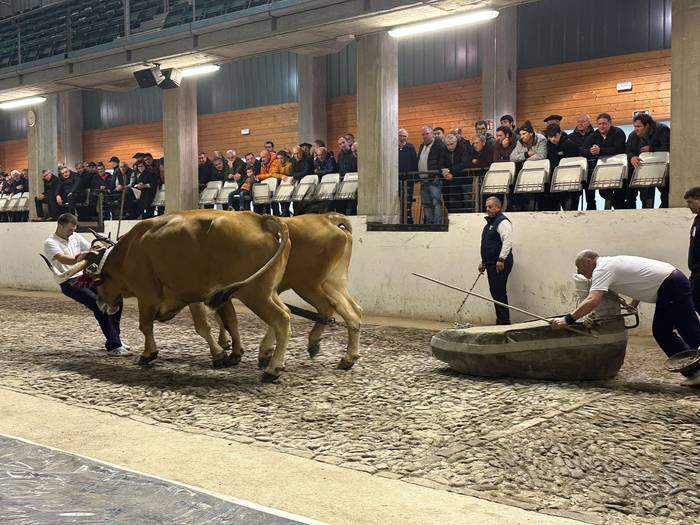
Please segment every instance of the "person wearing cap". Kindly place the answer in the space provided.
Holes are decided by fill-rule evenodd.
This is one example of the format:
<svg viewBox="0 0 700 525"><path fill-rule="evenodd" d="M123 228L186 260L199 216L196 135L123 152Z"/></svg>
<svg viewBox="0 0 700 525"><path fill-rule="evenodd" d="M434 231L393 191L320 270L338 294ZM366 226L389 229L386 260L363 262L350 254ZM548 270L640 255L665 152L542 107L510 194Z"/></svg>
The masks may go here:
<svg viewBox="0 0 700 525"><path fill-rule="evenodd" d="M565 157L565 146L567 139L567 133L562 130L559 124L552 123L544 130L544 134L547 140L547 157L550 162L550 174L553 174L561 159ZM558 211L560 207L565 210L577 209L579 194L578 192L563 192L551 194L548 187L546 193L542 196L540 210Z"/></svg>
<svg viewBox="0 0 700 525"><path fill-rule="evenodd" d="M526 120L519 128L519 138L513 151L510 156L510 161L522 163L527 160L541 160L547 158L547 141L543 135L536 133L530 121Z"/></svg>
<svg viewBox="0 0 700 525"><path fill-rule="evenodd" d="M563 119L562 115L552 114L550 115L544 119L544 121L548 126L552 124L562 125L560 124Z"/></svg>
<svg viewBox="0 0 700 525"><path fill-rule="evenodd" d="M114 357L122 357L132 355L128 346L122 341L120 333L120 325L122 306L113 316L102 312L97 305L95 287L84 282L83 272L79 272L68 280L60 284L61 291L64 295L88 308L93 314L98 323L105 338L105 347L107 355ZM45 240L43 247L44 256L59 273L64 273L74 265L83 260L91 250L91 245L85 238L75 232L78 225L77 217L69 213L64 213L58 217L56 231Z"/></svg>
<svg viewBox="0 0 700 525"><path fill-rule="evenodd" d="M580 319L593 311L604 297L605 292L609 291L632 298L630 306L636 309L640 302L655 304L655 310L652 323L652 333L658 345L669 358L681 352L700 347L700 323L693 304L691 284L686 276L672 265L662 261L627 255L603 257L591 250L582 250L576 257L575 262L578 273L591 280L589 295L574 311L562 317L552 319L550 323L555 329L576 323ZM685 386L700 386L700 365L681 372L687 377L681 384Z"/></svg>

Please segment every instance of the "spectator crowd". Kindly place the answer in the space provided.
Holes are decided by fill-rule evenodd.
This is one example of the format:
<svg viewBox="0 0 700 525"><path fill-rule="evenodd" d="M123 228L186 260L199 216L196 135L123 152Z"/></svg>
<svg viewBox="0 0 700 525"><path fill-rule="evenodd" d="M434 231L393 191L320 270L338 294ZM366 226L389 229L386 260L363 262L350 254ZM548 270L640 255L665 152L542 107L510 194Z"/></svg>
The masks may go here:
<svg viewBox="0 0 700 525"><path fill-rule="evenodd" d="M50 169L42 172L42 188L34 200L39 219L54 220L63 212L71 212L82 220L94 220L100 210L106 218L118 218L120 214L124 219L140 219L163 213L164 208L153 205L158 190L167 181L164 158L157 159L150 153L138 153L132 156L131 163L112 156L107 167L101 162L78 162L72 168L59 165L55 175ZM307 174L321 176L337 172L342 180L346 173L357 172L357 144L352 134L348 133L338 139L338 156L321 140L316 140L314 144L302 143L289 150L281 148L276 151L273 141L266 141L258 156L248 152L241 158L233 148L222 154L216 150L210 160L205 152L200 152L198 158L198 182L200 192L211 182L235 182L236 188L228 194L228 210L253 210L259 213L272 213L282 216L291 216L292 210L289 203L263 206L253 205L252 185L271 178L297 185ZM29 191L28 170L12 170L9 174L0 171L0 195L13 195ZM354 207L348 207L347 202L331 202L319 203L295 203L294 214L335 210L345 213L354 213Z"/></svg>
<svg viewBox="0 0 700 525"><path fill-rule="evenodd" d="M551 175L563 158L584 157L588 165L588 181L599 158L626 153L629 166L629 175L620 189L600 190L601 197L611 202L614 209L635 209L638 193L646 205L653 200L656 188L630 189L629 182L634 169L640 164L640 154L646 152L670 151L670 128L662 123L657 123L648 113L634 116L632 132L627 137L621 128L614 126L612 117L606 112L596 116L595 129L588 115L583 114L578 117L575 129L568 135L561 127L562 116L552 115L545 118L543 130L536 131L529 119L516 128L512 115L503 115L494 134L489 133L486 120L478 120L475 124L475 132L469 141L458 127L446 134L443 128L426 125L421 128L421 142L417 150L408 140L408 134L405 129L398 130L400 178L409 181L420 181L420 193L409 190L409 198L419 199L424 222L430 224L442 224L445 213L442 206L450 213L469 211L476 198L473 189L474 178L482 176L494 162L513 161L518 171L527 160L549 160ZM583 193L587 210L596 210L595 190L588 190L584 180L582 192L568 192L550 193L546 184L544 193L534 196L510 195L509 210L514 211L529 209L552 211L577 209ZM660 188L661 207L668 207L668 186Z"/></svg>
<svg viewBox="0 0 700 525"><path fill-rule="evenodd" d="M466 138L459 127L446 132L442 127L422 126L419 148L411 144L406 129L398 130L398 161L400 178L408 183L408 198L418 203L413 213L412 221L440 225L447 213L476 211L474 184L494 162L513 161L519 169L526 160L550 160L550 175L564 158L581 157L588 159L588 180L599 158L626 153L630 174L638 166L642 152L670 151L670 128L644 113L634 116L634 129L627 137L608 113L602 113L596 116L595 129L589 115L580 115L572 132L567 134L561 127L562 116L551 115L544 119L543 129L537 131L528 119L516 128L513 116L502 115L499 126L490 134L486 120L477 120L472 137ZM337 139L337 154L321 140L299 144L292 149L276 148L272 141L266 141L258 156L251 152L240 157L235 149L214 153L210 159L204 151L198 155L198 182L200 192L211 182L235 182L235 189L227 195L228 210L250 210L283 216L333 210L353 214L356 208L355 203L344 201L283 203L256 205L253 201L253 185L271 178L297 185L305 176L338 173L342 181L346 173L357 172L357 142L352 134L348 133ZM42 186L35 203L39 218L54 219L66 210L84 219L95 219L99 207L105 217L139 219L162 213L164 208L153 205L158 189L166 182L165 159L156 159L151 153L136 153L128 162L113 156L106 167L102 162L80 162L71 167L58 165L57 174L47 169L42 174ZM535 196L511 195L508 206L510 210L533 209L547 211L578 208L580 199L585 197L586 210L596 210L595 190L588 190L584 180L582 192L543 193ZM0 194L10 195L26 192L29 184L27 170L14 170L7 173L0 171ZM599 191L617 209L635 208L639 190L629 187L629 175L623 188ZM640 189L643 204L653 202L655 188ZM668 207L668 187L659 188L662 207Z"/></svg>

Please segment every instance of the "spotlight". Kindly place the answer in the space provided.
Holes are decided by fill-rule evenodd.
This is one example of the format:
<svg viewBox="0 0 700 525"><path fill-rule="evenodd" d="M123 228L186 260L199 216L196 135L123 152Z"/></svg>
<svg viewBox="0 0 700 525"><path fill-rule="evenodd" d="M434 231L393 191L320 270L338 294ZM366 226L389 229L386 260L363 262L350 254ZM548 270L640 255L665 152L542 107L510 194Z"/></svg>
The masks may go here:
<svg viewBox="0 0 700 525"><path fill-rule="evenodd" d="M390 36L397 38L414 35L471 24L496 18L500 12L494 10L482 10L458 15L457 15L405 26L401 26L388 32Z"/></svg>
<svg viewBox="0 0 700 525"><path fill-rule="evenodd" d="M11 109L34 105L45 102L47 99L41 96L32 97L13 100L0 103L0 109L6 110Z"/></svg>

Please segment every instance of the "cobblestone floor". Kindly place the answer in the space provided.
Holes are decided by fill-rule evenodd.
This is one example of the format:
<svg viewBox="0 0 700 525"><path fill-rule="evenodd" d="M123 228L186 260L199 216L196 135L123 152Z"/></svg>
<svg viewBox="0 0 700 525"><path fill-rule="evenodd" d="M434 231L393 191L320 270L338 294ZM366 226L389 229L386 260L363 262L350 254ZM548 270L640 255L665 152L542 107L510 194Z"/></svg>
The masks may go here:
<svg viewBox="0 0 700 525"><path fill-rule="evenodd" d="M161 356L153 368L138 368L132 359L107 358L101 351L101 338L89 311L59 299L0 295L0 385L23 392L43 395L156 424L217 435L345 467L593 523L628 524L700 524L700 391L676 387L679 378L662 370L664 356L647 341L633 344L618 379L603 383L565 383L478 379L453 374L429 354L430 331L368 326L362 332L360 361L349 373L335 368L347 339L342 329L329 329L320 357L308 359L305 342L310 323L295 320L283 379L279 384L261 385L255 349L264 325L251 315L239 315L246 356L237 368L211 370L207 346L192 330L189 315L181 314L169 323L155 326ZM137 328L136 309L128 305L122 324L126 339L136 347L143 341Z"/></svg>

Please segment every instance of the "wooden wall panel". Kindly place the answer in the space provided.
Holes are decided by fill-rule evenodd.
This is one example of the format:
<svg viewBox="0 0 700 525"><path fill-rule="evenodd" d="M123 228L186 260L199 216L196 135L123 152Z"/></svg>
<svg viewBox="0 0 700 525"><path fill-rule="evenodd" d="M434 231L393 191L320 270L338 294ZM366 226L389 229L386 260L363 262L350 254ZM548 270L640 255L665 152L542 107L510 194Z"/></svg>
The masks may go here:
<svg viewBox="0 0 700 525"><path fill-rule="evenodd" d="M298 137L297 124L298 120L296 103L285 104L240 110L214 114L200 115L198 120L199 126L199 149L206 152L211 157L213 151L217 150L224 154L227 149L234 148L241 157L250 151L257 156L263 148L265 141L272 140L277 148L291 148L298 144ZM241 129L247 128L251 131L249 135L241 135Z"/></svg>
<svg viewBox="0 0 700 525"><path fill-rule="evenodd" d="M163 157L162 125L160 122L115 127L111 128L87 130L83 132L83 159L91 161L101 161L108 165L108 161L113 155L131 163L133 154L137 152L151 152L155 158Z"/></svg>
<svg viewBox="0 0 700 525"><path fill-rule="evenodd" d="M671 50L660 50L579 62L547 67L522 70L518 71L518 124L529 118L538 129L544 126L542 119L552 113L564 116L562 125L567 128L574 128L578 114L587 113L594 119L597 114L603 112L610 113L616 124L631 124L633 111L649 109L656 120L670 119L671 75ZM633 82L633 89L628 92L617 93L616 83L627 81Z"/></svg>
<svg viewBox="0 0 700 525"><path fill-rule="evenodd" d="M463 128L463 133L469 136L473 133L474 122L480 118L481 106L481 78L471 78L462 80L403 88L399 89L399 127L405 128L409 135L409 141L415 144L420 143L420 128L426 124L442 127L447 130L457 127ZM336 142L338 137L347 132L357 135L356 96L345 96L328 99L327 108L328 141L335 152L338 148Z"/></svg>
<svg viewBox="0 0 700 525"><path fill-rule="evenodd" d="M5 171L9 172L14 169L22 170L28 167L28 146L27 139L20 139L18 140L4 141L0 143L0 168Z"/></svg>
<svg viewBox="0 0 700 525"><path fill-rule="evenodd" d="M266 140L271 140L279 147L291 147L297 144L297 104L284 104L259 108L232 111L224 113L202 115L198 116L198 134L199 150L204 151L211 157L214 151L219 151L223 154L228 149L235 148L240 156L250 151L257 155L261 150ZM130 159L136 151L151 152L156 158L163 155L162 123L143 124L84 131L83 138L85 159L107 162L113 154L122 159ZM241 135L241 128L250 128L250 134L246 136Z"/></svg>

